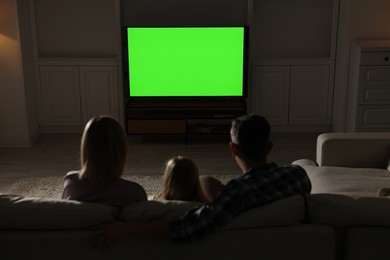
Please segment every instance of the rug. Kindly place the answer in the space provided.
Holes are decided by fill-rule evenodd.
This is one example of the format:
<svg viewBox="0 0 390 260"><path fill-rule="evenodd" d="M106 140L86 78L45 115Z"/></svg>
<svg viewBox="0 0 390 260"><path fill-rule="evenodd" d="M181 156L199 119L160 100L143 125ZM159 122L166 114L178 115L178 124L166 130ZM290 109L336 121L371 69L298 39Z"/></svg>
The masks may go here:
<svg viewBox="0 0 390 260"><path fill-rule="evenodd" d="M60 199L61 198L63 183L63 177L33 177L31 178L22 178L16 181L8 192L11 194L19 195L27 197L40 197L47 198ZM123 178L137 183L143 186L148 196L152 196L160 193L162 182L162 175L155 175L151 176L147 175L134 175L132 176L124 176ZM214 175L212 176L218 179L225 184L230 180L236 176L232 175Z"/></svg>

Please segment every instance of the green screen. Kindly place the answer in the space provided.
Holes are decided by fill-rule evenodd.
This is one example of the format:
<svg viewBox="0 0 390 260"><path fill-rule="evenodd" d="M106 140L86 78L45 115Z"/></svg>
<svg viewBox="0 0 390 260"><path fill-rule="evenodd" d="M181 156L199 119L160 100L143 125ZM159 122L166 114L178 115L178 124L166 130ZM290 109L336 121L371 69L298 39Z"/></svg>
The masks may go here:
<svg viewBox="0 0 390 260"><path fill-rule="evenodd" d="M129 79L129 92L131 97L206 96L243 96L244 58L244 27L214 27L146 28L137 28L127 28Z"/></svg>

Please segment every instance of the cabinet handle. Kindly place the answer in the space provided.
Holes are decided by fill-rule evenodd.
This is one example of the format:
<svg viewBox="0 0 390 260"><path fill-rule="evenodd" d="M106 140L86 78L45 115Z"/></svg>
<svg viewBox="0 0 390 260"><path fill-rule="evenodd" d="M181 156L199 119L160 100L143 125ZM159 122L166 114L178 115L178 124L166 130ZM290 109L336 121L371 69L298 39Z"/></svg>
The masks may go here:
<svg viewBox="0 0 390 260"><path fill-rule="evenodd" d="M384 60L385 61L389 61L389 57L385 57Z"/></svg>
<svg viewBox="0 0 390 260"><path fill-rule="evenodd" d="M369 81L370 79L370 71L367 71L366 76L366 81Z"/></svg>

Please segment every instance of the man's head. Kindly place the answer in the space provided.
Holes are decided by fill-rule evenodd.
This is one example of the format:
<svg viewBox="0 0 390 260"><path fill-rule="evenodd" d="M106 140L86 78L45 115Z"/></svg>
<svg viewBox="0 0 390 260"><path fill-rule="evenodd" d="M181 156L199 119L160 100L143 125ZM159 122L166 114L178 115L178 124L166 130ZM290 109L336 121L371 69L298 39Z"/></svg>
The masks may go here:
<svg viewBox="0 0 390 260"><path fill-rule="evenodd" d="M271 143L269 139L270 135L270 126L267 120L263 117L258 115L251 114L249 115L241 116L234 120L233 120L230 133L231 137L231 145L234 156L238 156L244 161L248 163L255 163L262 162L266 161L267 154L271 151Z"/></svg>

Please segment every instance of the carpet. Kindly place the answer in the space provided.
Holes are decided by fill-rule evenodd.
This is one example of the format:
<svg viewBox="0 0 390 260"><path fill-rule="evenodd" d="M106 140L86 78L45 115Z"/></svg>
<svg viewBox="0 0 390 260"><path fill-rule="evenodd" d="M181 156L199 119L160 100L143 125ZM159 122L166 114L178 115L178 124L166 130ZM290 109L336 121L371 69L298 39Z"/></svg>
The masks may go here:
<svg viewBox="0 0 390 260"><path fill-rule="evenodd" d="M38 197L60 199L62 193L63 177L32 177L30 178L22 178L16 181L10 189L9 194L13 194L28 197ZM160 191L162 183L162 175L155 175L151 176L147 175L133 175L131 176L124 176L123 178L137 183L143 186L148 196L157 195ZM234 175L212 175L225 184L231 179L235 177Z"/></svg>

